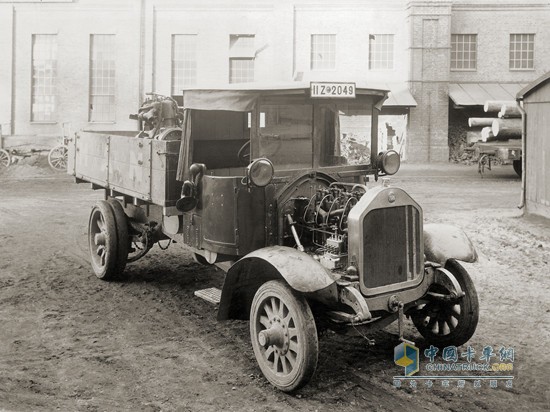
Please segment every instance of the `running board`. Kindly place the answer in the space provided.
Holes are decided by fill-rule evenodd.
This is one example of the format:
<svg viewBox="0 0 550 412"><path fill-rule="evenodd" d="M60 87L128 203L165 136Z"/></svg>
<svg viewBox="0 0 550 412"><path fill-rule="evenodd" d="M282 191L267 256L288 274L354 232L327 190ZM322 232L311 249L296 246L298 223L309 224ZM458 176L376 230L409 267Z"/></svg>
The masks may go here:
<svg viewBox="0 0 550 412"><path fill-rule="evenodd" d="M194 295L211 303L215 304L219 304L221 300L221 290L217 288L213 287L209 288L195 291Z"/></svg>

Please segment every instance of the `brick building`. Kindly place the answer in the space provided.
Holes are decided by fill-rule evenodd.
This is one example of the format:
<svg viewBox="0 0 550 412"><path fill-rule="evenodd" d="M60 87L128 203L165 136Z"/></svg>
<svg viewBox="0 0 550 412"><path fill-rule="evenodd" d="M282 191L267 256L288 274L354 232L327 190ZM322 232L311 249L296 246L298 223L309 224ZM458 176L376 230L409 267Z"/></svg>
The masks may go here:
<svg viewBox="0 0 550 412"><path fill-rule="evenodd" d="M127 116L136 111L146 92L177 95L184 86L203 87L239 82L263 83L320 80L341 80L388 88L392 93L383 109L380 127L382 146L394 145L408 161L447 161L449 152L449 126L462 124L467 113L478 110L488 92L506 90L514 94L524 85L550 70L550 2L540 0L450 0L446 1L384 0L334 2L327 0L75 0L10 1L0 0L0 50L3 60L0 70L0 123L5 147L29 143L48 146L64 129L135 130L138 124Z"/></svg>

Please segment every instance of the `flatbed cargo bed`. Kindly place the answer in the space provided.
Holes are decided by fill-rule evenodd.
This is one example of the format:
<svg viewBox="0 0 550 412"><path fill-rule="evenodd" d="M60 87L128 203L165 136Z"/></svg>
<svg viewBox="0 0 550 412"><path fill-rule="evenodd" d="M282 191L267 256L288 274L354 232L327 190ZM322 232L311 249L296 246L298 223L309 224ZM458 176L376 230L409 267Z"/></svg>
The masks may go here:
<svg viewBox="0 0 550 412"><path fill-rule="evenodd" d="M76 136L69 144L68 163L68 173L80 181L90 182L97 187L104 188L141 201L151 203L165 207L174 207L177 200L180 196L182 183L176 180L176 174L180 143L179 140L166 141L153 139L136 138L137 132L118 131L114 132L103 132L81 131Z"/></svg>

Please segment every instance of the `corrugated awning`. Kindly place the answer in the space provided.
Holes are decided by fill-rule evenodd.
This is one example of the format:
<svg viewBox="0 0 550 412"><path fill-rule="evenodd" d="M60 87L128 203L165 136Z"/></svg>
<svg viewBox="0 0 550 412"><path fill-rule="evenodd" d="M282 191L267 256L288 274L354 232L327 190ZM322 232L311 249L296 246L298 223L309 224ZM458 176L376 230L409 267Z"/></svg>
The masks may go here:
<svg viewBox="0 0 550 412"><path fill-rule="evenodd" d="M416 107L417 103L412 95L409 90L406 84L400 84L386 84L386 88L390 90L388 97L388 99L384 102L383 107Z"/></svg>
<svg viewBox="0 0 550 412"><path fill-rule="evenodd" d="M511 101L516 99L516 95L527 83L451 83L449 86L449 96L456 106L483 106L485 102L490 100L505 101Z"/></svg>

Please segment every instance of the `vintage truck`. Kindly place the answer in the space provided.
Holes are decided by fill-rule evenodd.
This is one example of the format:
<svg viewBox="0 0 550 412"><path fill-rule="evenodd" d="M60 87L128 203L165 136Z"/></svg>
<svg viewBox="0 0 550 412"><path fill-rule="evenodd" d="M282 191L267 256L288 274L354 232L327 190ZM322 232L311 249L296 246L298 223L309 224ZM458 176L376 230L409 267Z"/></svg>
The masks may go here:
<svg viewBox="0 0 550 412"><path fill-rule="evenodd" d="M427 342L440 346L465 344L473 334L478 322L478 300L473 282L459 260L473 262L478 255L464 231L449 225L424 225L422 208L402 189L390 186L387 176L398 172L401 157L394 151L378 152L378 115L389 91L347 83L296 83L278 87L242 86L184 91L182 108L171 98L154 95L144 103L137 117L145 125L141 132L81 132L70 142L68 172L79 182L88 182L105 192L105 200L98 202L90 213L88 234L91 266L98 278L109 281L121 275L127 263L143 257L156 243L174 240L184 245L199 263L221 267L226 274L222 289L197 290L197 295L219 304L218 319L249 319L252 346L260 368L267 380L282 391L292 391L306 384L316 369L318 354L318 324L342 332L368 334L397 320L402 340L405 318L409 317Z"/></svg>

